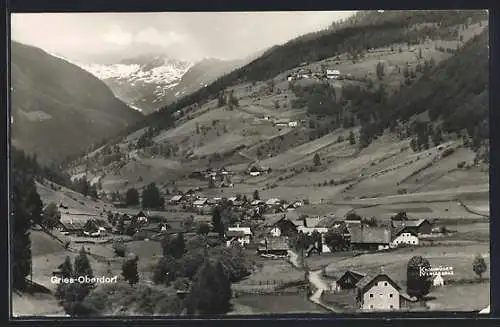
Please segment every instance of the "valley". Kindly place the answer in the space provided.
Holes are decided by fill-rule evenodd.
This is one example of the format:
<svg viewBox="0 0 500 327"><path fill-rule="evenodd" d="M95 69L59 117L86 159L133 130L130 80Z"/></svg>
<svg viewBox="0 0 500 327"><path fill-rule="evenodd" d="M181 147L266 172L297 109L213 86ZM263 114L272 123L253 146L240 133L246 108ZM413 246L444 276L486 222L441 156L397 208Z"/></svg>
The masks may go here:
<svg viewBox="0 0 500 327"><path fill-rule="evenodd" d="M155 67L133 61L102 67L86 67L112 90L116 97L148 115L80 155L64 161L57 173L69 177L65 183L56 183L45 175L36 176L33 183L44 208L53 203L61 216L52 228L33 222L30 231L33 270L29 279L54 293L60 288L49 281L66 258L87 258L94 276L117 276L118 283L96 286L80 304L97 315L182 315L220 309L200 300L206 296L225 305L222 314L356 313L378 311L453 311L478 312L489 305L490 261L490 215L489 172L486 98L487 19L479 11L423 14L406 12L358 14L343 27L300 37L247 61L195 64L158 58ZM422 267L452 267L453 275L443 275L441 285L434 276L417 276L427 289L413 289L408 271ZM18 111L17 118L44 120L52 113ZM384 281L383 300L373 300L367 294ZM34 305L40 300L17 296L14 306ZM46 294L46 315L55 310L55 298ZM137 281L125 273L129 264L135 265ZM460 301L462 294L474 294L477 301ZM18 159L25 175L30 165ZM334 40L335 52L323 40ZM304 48L309 44L315 46L309 55ZM407 16L408 26L396 25ZM217 297L220 292L230 300Z"/></svg>

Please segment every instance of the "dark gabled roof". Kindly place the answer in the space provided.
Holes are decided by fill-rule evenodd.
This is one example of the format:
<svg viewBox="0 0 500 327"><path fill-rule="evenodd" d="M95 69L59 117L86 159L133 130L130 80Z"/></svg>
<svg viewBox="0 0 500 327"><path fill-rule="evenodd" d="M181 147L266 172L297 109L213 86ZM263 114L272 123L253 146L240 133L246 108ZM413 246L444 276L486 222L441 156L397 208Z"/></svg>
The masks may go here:
<svg viewBox="0 0 500 327"><path fill-rule="evenodd" d="M358 225L351 225L348 227L351 238L351 243L379 244L389 244L391 241L391 233L390 229L383 227L371 227L360 224Z"/></svg>
<svg viewBox="0 0 500 327"><path fill-rule="evenodd" d="M426 219L413 219L409 220L402 220L404 221L397 220L393 220L392 222L393 226L397 228L406 227L420 227L426 220L429 224L430 222Z"/></svg>
<svg viewBox="0 0 500 327"><path fill-rule="evenodd" d="M388 275L384 274L378 274L378 275L374 277L368 276L368 275L364 277L356 284L356 288L357 288L362 292L366 291L372 284L382 279L387 281L393 285L398 291L402 288L392 280Z"/></svg>
<svg viewBox="0 0 500 327"><path fill-rule="evenodd" d="M241 237L245 236L245 235L244 231L238 231L230 230L226 232L226 237L230 238L235 237Z"/></svg>
<svg viewBox="0 0 500 327"><path fill-rule="evenodd" d="M276 214L264 215L265 221L263 225L265 227L271 227L275 225L280 221L284 219L285 219L285 214L281 213Z"/></svg>
<svg viewBox="0 0 500 327"><path fill-rule="evenodd" d="M320 222L321 218L317 217L307 217L309 218L305 218L305 226L309 228L317 227L317 224Z"/></svg>
<svg viewBox="0 0 500 327"><path fill-rule="evenodd" d="M258 249L265 250L289 250L288 239L284 237L271 237L273 238L268 238L265 240L265 244L267 244L267 248L266 245L258 247L260 248Z"/></svg>

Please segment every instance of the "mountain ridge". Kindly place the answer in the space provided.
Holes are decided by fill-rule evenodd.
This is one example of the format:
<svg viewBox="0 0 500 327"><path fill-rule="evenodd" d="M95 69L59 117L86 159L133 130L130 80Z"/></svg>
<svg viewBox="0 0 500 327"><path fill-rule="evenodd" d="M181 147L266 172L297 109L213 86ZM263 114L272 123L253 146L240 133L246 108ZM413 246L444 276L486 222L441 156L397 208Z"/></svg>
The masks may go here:
<svg viewBox="0 0 500 327"><path fill-rule="evenodd" d="M12 41L11 46L11 113L13 118L12 131L12 137L13 143L29 153L36 153L41 161L49 162L53 160L62 160L65 156L77 153L99 141L138 121L142 115L117 99L109 88L101 81L83 69L61 58L55 57L43 50L35 47Z"/></svg>

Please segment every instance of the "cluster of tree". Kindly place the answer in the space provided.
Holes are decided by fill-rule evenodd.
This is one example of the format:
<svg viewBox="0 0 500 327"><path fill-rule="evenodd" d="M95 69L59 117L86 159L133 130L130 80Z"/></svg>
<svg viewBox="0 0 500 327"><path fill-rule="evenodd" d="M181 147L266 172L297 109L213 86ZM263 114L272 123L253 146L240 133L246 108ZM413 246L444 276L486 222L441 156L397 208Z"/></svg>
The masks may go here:
<svg viewBox="0 0 500 327"><path fill-rule="evenodd" d="M327 83L319 84L320 83L304 86L293 85L292 90L298 98L292 102L292 108L298 108L307 107L308 113L319 116L330 116L339 115L342 109L342 107L337 103L335 89Z"/></svg>
<svg viewBox="0 0 500 327"><path fill-rule="evenodd" d="M155 183L153 182L146 186L142 192L142 206L143 208L154 209L160 209L160 210L164 208L164 199Z"/></svg>
<svg viewBox="0 0 500 327"><path fill-rule="evenodd" d="M125 195L125 201L127 205L139 205L140 200L140 196L138 190L134 188L129 188L131 189L128 189Z"/></svg>
<svg viewBox="0 0 500 327"><path fill-rule="evenodd" d="M74 180L73 185L74 183L74 190L80 193L85 196L89 196L93 198L93 199L97 199L98 197L98 183L95 183L91 184L87 179L85 176L82 177Z"/></svg>
<svg viewBox="0 0 500 327"><path fill-rule="evenodd" d="M52 229L56 227L57 227L60 222L61 216L61 214L58 207L55 203L50 203L50 204L46 206L43 212L43 216L41 220L41 224L47 228Z"/></svg>
<svg viewBox="0 0 500 327"><path fill-rule="evenodd" d="M58 184L74 190L74 186L69 175L67 173L63 172L60 165L54 163L44 166L38 162L36 154L30 155L19 149L13 147L10 152L10 156L13 169L17 169L36 178L44 178Z"/></svg>
<svg viewBox="0 0 500 327"><path fill-rule="evenodd" d="M410 141L410 146L414 152L417 152L429 149L431 145L437 146L443 142L443 135L441 127L439 126L436 128L433 127L432 122L427 124L419 121L415 121L410 127L410 133L417 136Z"/></svg>
<svg viewBox="0 0 500 327"><path fill-rule="evenodd" d="M237 245L227 248L219 243L211 245L206 234L197 235L186 242L182 233L175 235L166 235L162 242L163 256L159 261L155 269L153 279L155 283L160 284L172 285L189 290L189 294L184 304L188 312L194 314L222 314L230 310L231 282L240 280L249 274L249 267L242 249Z"/></svg>
<svg viewBox="0 0 500 327"><path fill-rule="evenodd" d="M84 301L91 291L96 287L95 283L77 282L71 283L59 283L55 295L61 305L64 309L66 313L72 316L88 316L93 312L93 308L88 306ZM93 271L84 248L82 247L78 255L75 259L73 266L69 257L66 257L65 261L59 266L60 274L61 278L69 279L72 278L76 280L80 277L89 277L89 279L94 277Z"/></svg>
<svg viewBox="0 0 500 327"><path fill-rule="evenodd" d="M160 127L159 128L156 124L148 127L145 132L141 135L137 141L136 145L136 149L141 149L154 145L153 138L159 134L161 130Z"/></svg>
<svg viewBox="0 0 500 327"><path fill-rule="evenodd" d="M469 137L473 138L478 148L487 141L489 133L488 126L488 88L489 83L488 52L488 31L484 30L481 34L477 35L468 42L453 56L437 65L430 74L422 76L416 83L409 87L401 89L384 104L370 108L374 117L370 123L362 122L362 127L360 139L364 144L368 143L397 121L406 122L413 116L428 110L430 121L441 121L441 129L437 131L426 131L418 127L413 131L416 133L420 132L420 140L414 141L415 148L425 147L427 142L424 134L430 135L435 144L440 140L439 132L452 133L460 133L465 129Z"/></svg>
<svg viewBox="0 0 500 327"><path fill-rule="evenodd" d="M222 202L213 208L212 215L212 221L213 231L219 234L220 238L223 239L227 228L239 220L239 215L235 212L230 204L227 200L223 200Z"/></svg>

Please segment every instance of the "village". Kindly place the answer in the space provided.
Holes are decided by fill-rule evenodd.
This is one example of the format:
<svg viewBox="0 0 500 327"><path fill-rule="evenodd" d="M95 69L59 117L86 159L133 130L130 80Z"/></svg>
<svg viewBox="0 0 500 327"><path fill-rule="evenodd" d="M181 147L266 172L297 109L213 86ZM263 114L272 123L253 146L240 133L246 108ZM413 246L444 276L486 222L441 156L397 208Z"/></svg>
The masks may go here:
<svg viewBox="0 0 500 327"><path fill-rule="evenodd" d="M187 240L201 234L228 247L241 246L250 256L258 257L262 265L274 265L279 261L305 272L308 280L301 282L306 289L300 294L329 311L340 312L409 310L428 310L424 302L407 294L400 282L380 265L377 269L370 268L365 272L346 267L343 272L336 268L333 274L328 275L329 263L339 259L335 256L355 257L421 249L438 246L440 240L455 233L445 225L434 223L434 219L414 218L402 211L393 214L374 216L363 214L367 208L356 209L351 206L342 206L325 215L310 215L302 213L301 209L310 206L307 199L288 200L276 198L261 199L256 191L252 196L207 197L201 188L166 196L163 210L151 210L131 207L119 202L99 208L100 214L73 213L63 202L58 205L61 215L60 223L51 234L63 235L67 247L94 244L89 250L90 256L96 247L117 242L143 241L145 245L160 242L165 235L183 234ZM280 294L274 280L233 287L235 294L249 293L262 295L262 285L266 288L265 295ZM212 181L224 180L233 173L223 168L193 173L192 177ZM224 217L225 229L223 235L213 230L213 213L215 208L222 208L228 217ZM437 267L438 272L432 275L432 287L442 287L453 270L441 272ZM246 173L252 176L267 173L265 168L251 167ZM278 281L279 286L293 281ZM314 269L316 259L320 265ZM52 274L58 275L57 268ZM374 299L373 292L378 293Z"/></svg>

